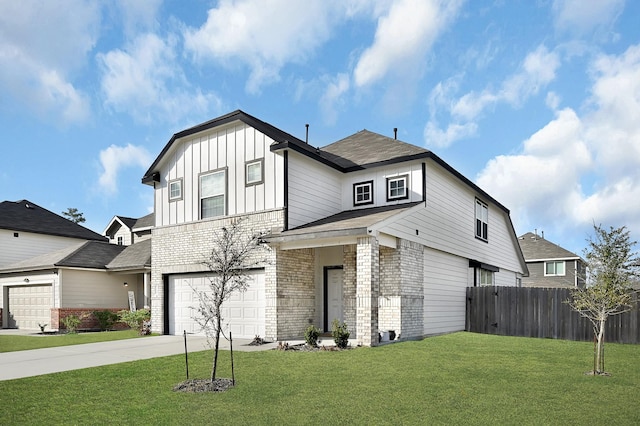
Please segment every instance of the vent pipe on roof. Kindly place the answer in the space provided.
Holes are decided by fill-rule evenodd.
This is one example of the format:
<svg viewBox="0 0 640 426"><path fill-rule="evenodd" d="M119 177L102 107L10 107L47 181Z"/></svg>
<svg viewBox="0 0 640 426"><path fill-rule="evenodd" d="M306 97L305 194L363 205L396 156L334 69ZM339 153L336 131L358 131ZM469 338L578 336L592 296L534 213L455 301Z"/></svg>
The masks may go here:
<svg viewBox="0 0 640 426"><path fill-rule="evenodd" d="M398 130L395 126L393 130L394 132L394 139L397 140L397 130Z"/></svg>
<svg viewBox="0 0 640 426"><path fill-rule="evenodd" d="M306 137L305 141L308 145L309 129L309 124L305 124L306 130Z"/></svg>
<svg viewBox="0 0 640 426"><path fill-rule="evenodd" d="M541 230L541 238L544 239L544 232L545 231Z"/></svg>

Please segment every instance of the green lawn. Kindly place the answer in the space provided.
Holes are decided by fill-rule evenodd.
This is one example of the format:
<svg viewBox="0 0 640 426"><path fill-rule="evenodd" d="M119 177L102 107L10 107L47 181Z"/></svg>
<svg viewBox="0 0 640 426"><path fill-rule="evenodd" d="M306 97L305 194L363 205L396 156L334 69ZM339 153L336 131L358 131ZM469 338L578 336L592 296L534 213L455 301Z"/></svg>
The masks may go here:
<svg viewBox="0 0 640 426"><path fill-rule="evenodd" d="M123 331L95 332L53 335L24 336L20 335L0 335L0 352L7 352L54 347L80 344L127 339L140 337L136 330L125 330Z"/></svg>
<svg viewBox="0 0 640 426"><path fill-rule="evenodd" d="M418 341L340 352L272 352L234 353L237 386L224 394L194 394L174 393L171 387L185 378L183 355L8 381L0 382L0 423L5 424L369 424L613 424L617 425L640 424L638 397L640 389L640 346L606 344L606 366L612 377L584 376L592 364L592 343L494 336L460 332ZM209 373L211 355L208 351L189 355L191 377L206 377ZM223 352L222 377L230 377L229 352Z"/></svg>

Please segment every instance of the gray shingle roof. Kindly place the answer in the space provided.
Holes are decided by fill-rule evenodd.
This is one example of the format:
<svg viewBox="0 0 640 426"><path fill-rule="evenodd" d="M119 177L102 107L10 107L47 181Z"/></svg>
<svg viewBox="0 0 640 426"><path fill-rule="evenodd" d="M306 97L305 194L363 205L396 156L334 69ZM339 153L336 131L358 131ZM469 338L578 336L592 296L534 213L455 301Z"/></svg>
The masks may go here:
<svg viewBox="0 0 640 426"><path fill-rule="evenodd" d="M124 270L150 268L151 264L151 238L128 246L111 261L105 266L110 270Z"/></svg>
<svg viewBox="0 0 640 426"><path fill-rule="evenodd" d="M354 167L362 166L415 156L423 156L430 152L425 149L395 139L371 132L365 129L320 149L324 152L332 155L331 160L346 169Z"/></svg>
<svg viewBox="0 0 640 426"><path fill-rule="evenodd" d="M134 226L137 221L137 219L135 218L126 217L122 216L117 216L119 220L123 223L130 229Z"/></svg>
<svg viewBox="0 0 640 426"><path fill-rule="evenodd" d="M579 256L563 248L558 245L547 240L542 237L531 232L529 232L517 238L526 261L545 259L572 259L579 258Z"/></svg>
<svg viewBox="0 0 640 426"><path fill-rule="evenodd" d="M154 213L151 213L138 219L136 221L132 228L131 227L132 231L135 231L136 229L147 228L155 226L155 217Z"/></svg>
<svg viewBox="0 0 640 426"><path fill-rule="evenodd" d="M59 267L75 267L95 269L106 269L106 265L111 261L127 247L98 241L86 241L80 243L74 244L66 248L8 265L0 269L0 273L31 271L36 270L49 269Z"/></svg>
<svg viewBox="0 0 640 426"><path fill-rule="evenodd" d="M27 200L16 201L18 202L4 201L0 203L0 229L28 232L87 240L106 241L105 237L35 204Z"/></svg>

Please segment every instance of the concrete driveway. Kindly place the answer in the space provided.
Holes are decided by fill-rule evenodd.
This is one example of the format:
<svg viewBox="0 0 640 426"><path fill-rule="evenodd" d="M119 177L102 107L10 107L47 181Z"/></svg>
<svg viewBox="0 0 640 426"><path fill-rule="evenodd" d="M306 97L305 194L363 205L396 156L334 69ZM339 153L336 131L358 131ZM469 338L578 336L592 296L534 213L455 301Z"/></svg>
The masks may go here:
<svg viewBox="0 0 640 426"><path fill-rule="evenodd" d="M150 337L103 342L12 352L0 353L0 380L8 380L53 373L119 363L166 356L185 353L185 345L183 336L154 336ZM268 350L276 347L276 342L257 346L250 346L251 339L234 339L233 343L234 351L251 351ZM187 336L187 348L189 353L209 349L206 345L206 338L199 336ZM229 349L229 343L223 339L220 343L221 349ZM0 335L11 333L7 330L0 330ZM42 336L42 338L58 338L55 336Z"/></svg>

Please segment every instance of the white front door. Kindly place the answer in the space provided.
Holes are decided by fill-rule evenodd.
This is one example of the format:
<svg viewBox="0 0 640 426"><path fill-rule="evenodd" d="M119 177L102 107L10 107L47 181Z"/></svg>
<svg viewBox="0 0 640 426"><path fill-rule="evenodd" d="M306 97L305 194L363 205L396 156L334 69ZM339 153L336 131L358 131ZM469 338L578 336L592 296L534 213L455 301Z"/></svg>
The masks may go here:
<svg viewBox="0 0 640 426"><path fill-rule="evenodd" d="M343 268L328 268L326 276L326 287L327 291L325 296L327 301L326 320L326 331L330 331L333 320L338 319L341 323L344 319L343 306Z"/></svg>

